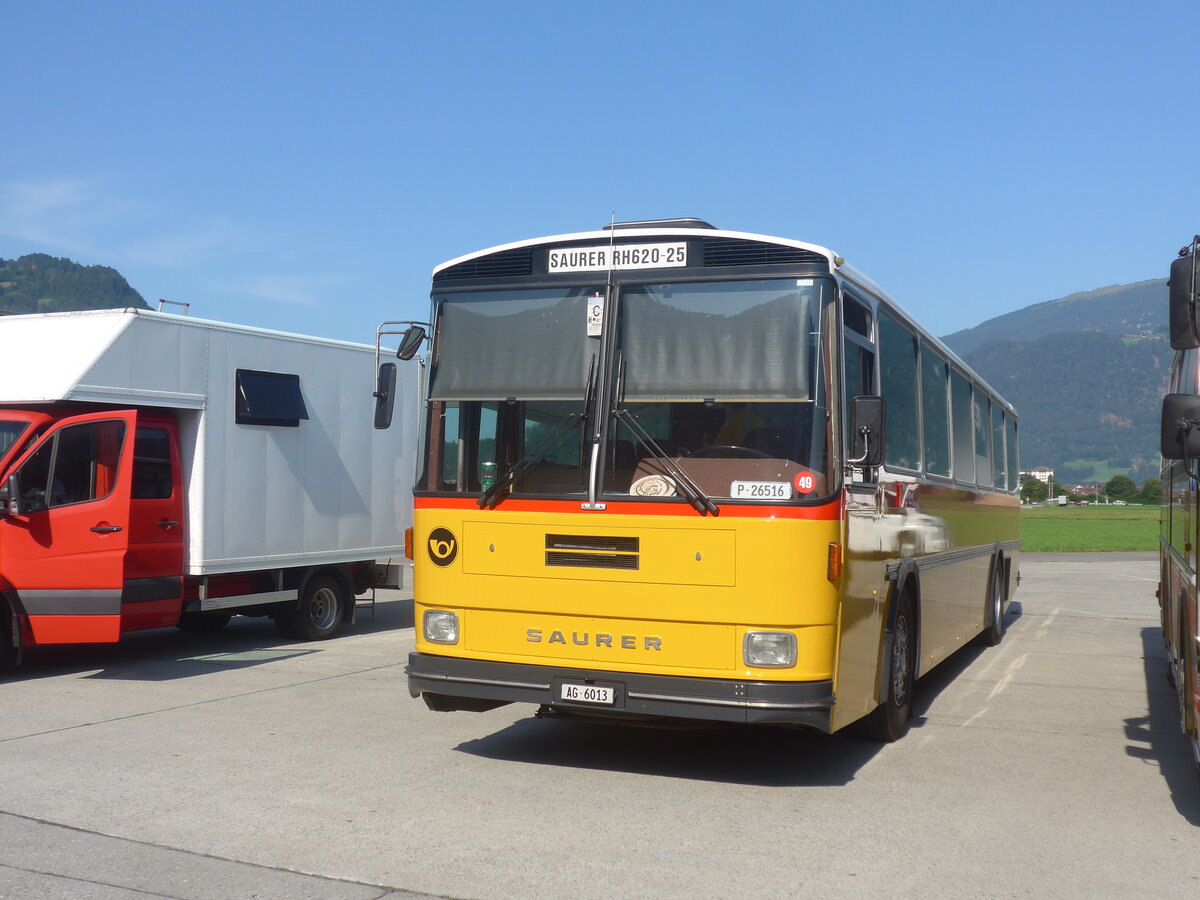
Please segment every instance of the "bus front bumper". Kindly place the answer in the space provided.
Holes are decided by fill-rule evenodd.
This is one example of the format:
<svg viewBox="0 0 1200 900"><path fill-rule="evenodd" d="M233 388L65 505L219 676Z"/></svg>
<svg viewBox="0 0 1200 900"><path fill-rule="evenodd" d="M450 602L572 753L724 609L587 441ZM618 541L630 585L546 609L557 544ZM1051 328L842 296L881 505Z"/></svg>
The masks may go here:
<svg viewBox="0 0 1200 900"><path fill-rule="evenodd" d="M413 652L406 669L410 696L423 696L430 709L482 711L513 702L532 703L577 715L632 718L657 717L728 722L803 725L829 733L834 699L832 681L798 682L759 682L653 675L472 660ZM600 704L564 700L563 685L583 685L611 689L611 702Z"/></svg>

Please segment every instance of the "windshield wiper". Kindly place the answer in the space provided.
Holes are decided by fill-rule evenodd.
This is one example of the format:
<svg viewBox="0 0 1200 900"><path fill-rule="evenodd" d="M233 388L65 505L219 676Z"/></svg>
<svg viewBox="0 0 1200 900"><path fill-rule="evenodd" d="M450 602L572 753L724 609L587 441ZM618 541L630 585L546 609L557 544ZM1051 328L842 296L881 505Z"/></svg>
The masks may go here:
<svg viewBox="0 0 1200 900"><path fill-rule="evenodd" d="M584 417L579 413L573 413L557 424L535 448L527 453L504 473L501 477L478 498L477 503L479 507L493 508L499 503L502 493L523 473L545 462L543 455L557 446L566 434L569 427Z"/></svg>
<svg viewBox="0 0 1200 900"><path fill-rule="evenodd" d="M673 478L679 491L700 515L710 514L716 516L720 513L719 507L712 499L708 497L675 460L668 456L644 428L627 409L617 409L613 411L614 417L625 424L633 434L650 452L654 458Z"/></svg>
<svg viewBox="0 0 1200 900"><path fill-rule="evenodd" d="M562 440L570 426L577 422L587 422L588 412L594 388L596 359L593 355L585 390L583 412L572 413L556 425L534 449L528 452L479 497L476 504L481 508L493 508L499 503L502 494L520 475L545 461L541 456L556 447Z"/></svg>

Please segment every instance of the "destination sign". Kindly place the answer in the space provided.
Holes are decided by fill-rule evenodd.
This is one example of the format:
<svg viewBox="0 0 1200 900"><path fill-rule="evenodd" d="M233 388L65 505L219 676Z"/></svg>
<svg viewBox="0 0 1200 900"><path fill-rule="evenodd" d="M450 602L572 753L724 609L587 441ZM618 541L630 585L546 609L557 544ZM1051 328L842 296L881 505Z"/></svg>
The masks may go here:
<svg viewBox="0 0 1200 900"><path fill-rule="evenodd" d="M683 267L687 265L687 242L676 242L672 243L605 245L548 250L548 273L560 273L633 269Z"/></svg>

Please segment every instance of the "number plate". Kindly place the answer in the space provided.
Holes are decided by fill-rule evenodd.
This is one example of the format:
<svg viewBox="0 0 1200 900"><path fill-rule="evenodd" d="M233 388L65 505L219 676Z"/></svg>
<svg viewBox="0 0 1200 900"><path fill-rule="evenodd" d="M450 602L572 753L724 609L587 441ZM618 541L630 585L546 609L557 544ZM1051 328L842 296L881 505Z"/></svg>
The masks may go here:
<svg viewBox="0 0 1200 900"><path fill-rule="evenodd" d="M615 690L611 687L591 685L565 683L560 686L560 699L565 701L603 705L613 705L615 701Z"/></svg>
<svg viewBox="0 0 1200 900"><path fill-rule="evenodd" d="M792 486L790 482L733 481L731 485L730 494L731 499L754 500L790 500L792 496Z"/></svg>
<svg viewBox="0 0 1200 900"><path fill-rule="evenodd" d="M570 272L683 267L687 266L687 242L626 245L602 245L548 250L547 269L550 274Z"/></svg>

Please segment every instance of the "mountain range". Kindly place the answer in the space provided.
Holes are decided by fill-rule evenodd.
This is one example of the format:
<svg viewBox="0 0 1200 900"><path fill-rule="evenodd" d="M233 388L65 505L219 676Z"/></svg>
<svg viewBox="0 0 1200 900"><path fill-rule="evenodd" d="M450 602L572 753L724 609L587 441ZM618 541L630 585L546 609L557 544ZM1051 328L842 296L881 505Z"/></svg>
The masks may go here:
<svg viewBox="0 0 1200 900"><path fill-rule="evenodd" d="M1156 279L1125 285L1105 287L1026 307L944 337L944 341L1016 407L1021 425L1021 468L1050 467L1061 485L1101 482L1116 474L1126 474L1139 483L1158 473L1158 434L1161 400L1166 388L1173 352L1169 345L1166 279Z"/></svg>

